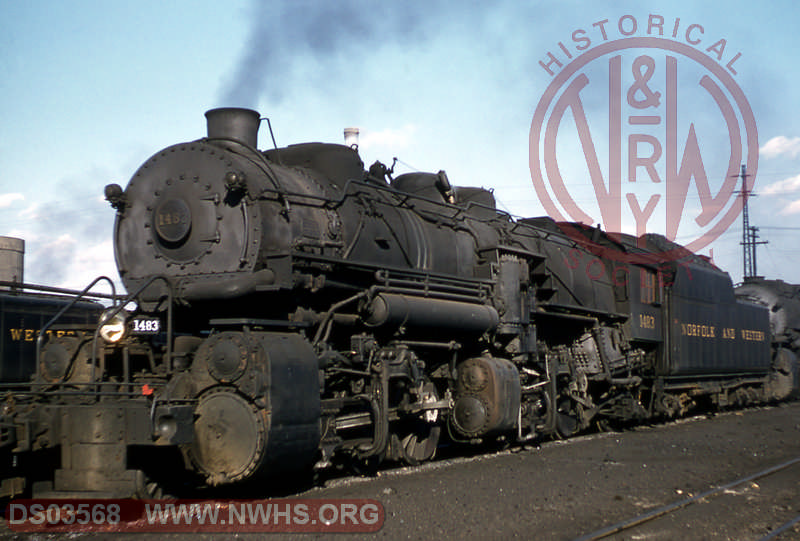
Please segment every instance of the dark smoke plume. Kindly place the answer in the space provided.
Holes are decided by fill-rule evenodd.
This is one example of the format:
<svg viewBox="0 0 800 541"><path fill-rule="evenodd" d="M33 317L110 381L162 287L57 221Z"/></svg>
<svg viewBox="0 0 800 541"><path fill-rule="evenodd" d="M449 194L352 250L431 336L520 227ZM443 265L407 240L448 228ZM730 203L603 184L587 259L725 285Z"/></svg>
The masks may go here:
<svg viewBox="0 0 800 541"><path fill-rule="evenodd" d="M425 38L439 9L437 2L378 2L350 0L331 2L301 1L255 2L252 11L252 26L241 57L230 80L225 84L221 94L221 105L256 106L261 95L277 102L298 83L294 78L297 63L310 60L318 64L321 73L315 73L315 80L342 80L349 75L357 75L361 60L382 46L416 42Z"/></svg>

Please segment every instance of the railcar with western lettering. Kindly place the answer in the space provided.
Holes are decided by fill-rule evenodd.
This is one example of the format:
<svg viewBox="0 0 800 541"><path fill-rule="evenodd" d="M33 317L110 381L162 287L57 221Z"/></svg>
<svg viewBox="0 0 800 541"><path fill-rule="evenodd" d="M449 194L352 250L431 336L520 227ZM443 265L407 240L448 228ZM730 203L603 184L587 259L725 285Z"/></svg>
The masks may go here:
<svg viewBox="0 0 800 541"><path fill-rule="evenodd" d="M105 195L116 212L115 257L128 296L104 312L98 327L87 327L81 337L64 337L46 343L41 354L52 359L25 394L6 393L3 423L15 427L15 438L0 450L17 466L2 471L10 487L25 486L36 495L151 496L185 470L185 484L230 485L305 473L343 463L374 465L386 459L415 464L432 458L441 443L460 444L569 436L586 429L680 415L699 405L719 407L784 399L794 389L797 343L774 342L767 308L735 297L729 274L656 234L638 238L544 218L515 219L496 208L491 190L452 186L445 172L397 174L378 161L366 170L355 146L313 143L257 151L258 113L240 108L208 111L208 137L160 150L138 169L126 187L107 185ZM37 482L32 484L24 465L36 464ZM31 460L44 454L55 462Z"/></svg>
<svg viewBox="0 0 800 541"><path fill-rule="evenodd" d="M3 338L0 342L0 383L28 382L35 371L36 357L36 345L41 329L73 300L69 296L39 293L30 291L30 286L15 286L14 290L0 290L0 328ZM72 334L71 326L83 327L96 324L102 306L93 302L82 302L74 306L61 317L57 327L45 330L45 336L56 338Z"/></svg>

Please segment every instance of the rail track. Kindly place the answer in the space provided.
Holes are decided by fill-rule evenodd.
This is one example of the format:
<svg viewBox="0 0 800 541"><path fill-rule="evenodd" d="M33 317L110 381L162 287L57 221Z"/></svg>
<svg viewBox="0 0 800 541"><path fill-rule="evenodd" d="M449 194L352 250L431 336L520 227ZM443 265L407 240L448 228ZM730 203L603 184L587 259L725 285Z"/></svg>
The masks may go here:
<svg viewBox="0 0 800 541"><path fill-rule="evenodd" d="M793 479L795 490L795 505L800 491L800 456L746 476L657 508L590 533L577 538L573 541L592 541L606 539L624 540L643 539L672 539L675 532L688 523L697 524L697 517L693 516L688 522L683 519L699 512L711 522L720 523L733 514L741 511L741 498L745 497L748 503L754 498L765 500L770 497L775 498L780 486L785 486L787 479ZM764 536L751 538L755 541L794 539L789 532L800 522L800 515L795 516L800 506L796 505L792 511L787 511L786 522L773 527ZM745 540L749 538L736 536L735 539ZM777 480L778 473L784 476Z"/></svg>

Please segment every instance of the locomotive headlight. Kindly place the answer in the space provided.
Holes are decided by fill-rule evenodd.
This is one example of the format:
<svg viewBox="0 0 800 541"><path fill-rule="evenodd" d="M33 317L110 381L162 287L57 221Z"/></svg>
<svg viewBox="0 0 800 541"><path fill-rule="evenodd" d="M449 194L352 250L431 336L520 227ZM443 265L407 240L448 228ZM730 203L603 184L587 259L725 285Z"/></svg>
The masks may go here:
<svg viewBox="0 0 800 541"><path fill-rule="evenodd" d="M126 325L127 313L123 310L117 313L107 320L108 316L115 310L112 308L103 312L100 321L105 321L100 328L99 333L104 340L109 343L115 343L120 341L126 335Z"/></svg>

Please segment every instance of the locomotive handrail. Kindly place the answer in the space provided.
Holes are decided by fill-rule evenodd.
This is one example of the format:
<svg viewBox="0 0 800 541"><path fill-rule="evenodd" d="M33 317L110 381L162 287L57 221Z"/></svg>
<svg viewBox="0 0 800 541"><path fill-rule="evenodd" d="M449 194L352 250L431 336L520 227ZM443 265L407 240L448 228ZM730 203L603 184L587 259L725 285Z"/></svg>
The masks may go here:
<svg viewBox="0 0 800 541"><path fill-rule="evenodd" d="M0 391L13 391L15 398L29 395L36 396L45 391L48 396L86 396L86 391L74 390L74 383L69 382L55 383L46 382L30 383L15 382L13 383L0 383ZM124 391L100 390L93 393L97 396L114 396L137 397L142 395L137 391ZM181 403L196 403L198 399L190 398L173 398L165 399L161 398L158 402ZM119 382L105 381L92 384L98 387L116 388L120 386ZM166 388L167 384L163 383L149 382L148 385L155 390Z"/></svg>
<svg viewBox="0 0 800 541"><path fill-rule="evenodd" d="M133 292L128 294L113 311L105 313L100 322L96 327L93 335L92 352L91 383L95 385L100 382L95 382L96 366L96 345L100 329L115 316L120 313L127 304L132 301L146 288L157 281L162 281L166 284L168 294L167 317L167 330L166 349L167 371L168 375L172 370L172 331L173 323L172 316L174 293L172 284L164 275L153 276ZM128 384L129 380L128 367L126 366L124 377L124 384Z"/></svg>
<svg viewBox="0 0 800 541"><path fill-rule="evenodd" d="M383 292L409 295L428 298L435 298L480 305L485 304L481 301L485 300L485 294L482 296L477 296L460 294L443 291L427 291L415 288L388 286L372 286L370 295Z"/></svg>
<svg viewBox="0 0 800 541"><path fill-rule="evenodd" d="M630 314L619 313L592 309L586 307L555 303L541 302L539 306L548 310L536 313L540 315L550 315L569 318L573 316L577 318L586 318L587 320L596 321L600 318L606 318L623 321L631 318ZM589 315L581 315L573 312L582 312Z"/></svg>
<svg viewBox="0 0 800 541"><path fill-rule="evenodd" d="M403 199L402 203L407 205L408 199L414 199L454 209L455 213L451 216L443 215L451 219L455 219L472 208L480 208L496 212L498 216L490 219L495 221L500 216L513 221L515 216L506 211L471 201L467 202L464 206L439 201L415 194L402 191L389 185L382 185L349 178L341 189L342 193L339 199L332 199L317 195L277 190L278 189L263 188L260 195L266 193L275 193L282 197L293 196L300 198L320 201L323 207L334 209L340 206L349 198L360 192L350 192L350 186L358 186L389 193Z"/></svg>
<svg viewBox="0 0 800 541"><path fill-rule="evenodd" d="M312 345L316 347L320 342L323 336L323 333L327 326L333 315L337 310L351 303L367 296L368 292L361 292L357 294L336 303L325 313L312 342Z"/></svg>
<svg viewBox="0 0 800 541"><path fill-rule="evenodd" d="M8 287L10 290L2 290L3 292L14 293L20 293L25 290L42 292L47 293L53 293L72 296L79 295L87 291L83 292L76 290L61 288L57 287L6 281L0 281L0 288ZM107 299L115 299L116 294L98 293L94 293L86 296L90 298Z"/></svg>
<svg viewBox="0 0 800 541"><path fill-rule="evenodd" d="M74 297L71 302L66 305L42 327L37 338L36 348L35 371L35 376L38 380L40 369L40 362L41 348L44 336L51 326L57 320L67 311L71 308L82 298L99 282L103 280L107 281L110 285L112 290L111 297L114 303L117 301L116 289L113 281L109 278L105 276L100 276L94 280L85 288Z"/></svg>
<svg viewBox="0 0 800 541"><path fill-rule="evenodd" d="M426 270L421 270L385 265L370 264L357 261L343 261L337 258L316 254L312 254L299 252L291 254L295 257L302 259L313 260L328 263L335 263L344 266L350 267L364 271L386 271L398 274L404 274L410 277L415 277L436 279L442 282L459 283L472 283L478 286L487 286L491 285L491 280L486 278L479 278L459 276Z"/></svg>
<svg viewBox="0 0 800 541"><path fill-rule="evenodd" d="M538 226L522 222L523 217L514 215L509 212L471 201L464 206L439 201L415 194L401 191L389 185L381 185L374 183L370 183L355 179L348 179L342 189L342 194L338 200L316 195L292 192L277 189L263 188L258 197L266 193L273 193L288 204L288 197L292 196L309 200L316 200L320 202L320 207L334 209L342 205L348 198L357 196L361 191L350 191L350 186L364 187L374 190L387 192L401 198L401 204L413 210L423 218L430 219L430 214L446 217L453 220L457 220L474 207L496 212L498 216L482 221L497 221L502 219L512 223L511 231L519 234L518 229L526 230L538 233L543 240L553 236L553 232ZM409 199L414 199L432 204L451 208L457 211L452 215L438 214L413 208L408 202ZM557 238L561 239L574 248L583 247L579 242L567 235L557 235ZM361 223L358 228L360 233ZM350 252L350 246L346 252Z"/></svg>
<svg viewBox="0 0 800 541"><path fill-rule="evenodd" d="M477 298L484 298L487 293L487 289L474 289L455 285L439 284L432 284L428 282L420 282L399 278L387 278L378 280L386 285L386 287L395 287L407 290L417 291L424 295L433 294L434 292L447 293L451 293L458 296L463 299L471 299L474 297L469 294L477 294ZM418 291L414 286L423 286Z"/></svg>
<svg viewBox="0 0 800 541"><path fill-rule="evenodd" d="M277 176L272 169L270 162L263 153L256 148L249 145L235 138L225 137L216 137L210 138L206 137L199 140L202 141L223 141L230 144L234 144L239 147L246 149L252 155L258 156L259 160L254 160L249 156L230 147L226 147L228 151L241 157L251 162L263 172L273 185L278 193L285 196L286 192L278 181Z"/></svg>

